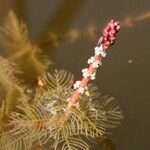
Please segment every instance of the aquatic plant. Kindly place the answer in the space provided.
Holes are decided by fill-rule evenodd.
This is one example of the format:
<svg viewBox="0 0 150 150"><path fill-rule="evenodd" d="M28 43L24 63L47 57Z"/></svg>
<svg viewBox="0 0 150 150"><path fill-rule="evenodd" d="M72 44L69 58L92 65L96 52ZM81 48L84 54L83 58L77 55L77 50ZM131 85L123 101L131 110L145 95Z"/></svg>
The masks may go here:
<svg viewBox="0 0 150 150"><path fill-rule="evenodd" d="M104 30L103 35L98 41L97 45L94 49L96 54L88 60L89 68L82 69L83 79L74 83L74 76L70 73L64 70L55 70L52 74L43 69L43 74L39 75L37 78L35 87L25 86L20 82L20 78L15 77L18 72L19 68L13 66L17 66L9 62L15 56L16 59L24 56L25 45L29 46L33 48L27 36L27 31L24 25L19 26L19 22L11 11L8 18L9 19L1 30L4 34L3 35L2 37L5 48L11 49L12 47L15 52L8 60L1 57L0 61L0 65L2 68L0 71L0 98L1 110L0 139L0 147L4 150L25 150L43 148L56 150L60 149L65 150L90 150L89 142L100 138L102 141L105 134L109 134L111 128L113 128L120 124L120 120L123 118L122 113L118 104L113 97L107 95L102 97L97 87L88 81L95 79L97 69L102 63L103 58L106 56L106 50L115 42L116 34L120 28L120 23L112 19ZM9 34L18 34L14 40L13 38L14 43L9 41L4 35L7 35L11 40L14 35ZM5 115L7 108L10 108L7 117ZM15 47L20 44L20 48ZM30 57L31 51L27 58ZM14 27L17 32L14 32ZM10 29L12 26L12 32Z"/></svg>
<svg viewBox="0 0 150 150"><path fill-rule="evenodd" d="M29 38L29 33L26 25L22 20L20 21L16 16L13 11L10 11L7 18L6 18L4 23L0 28L0 48L1 46L4 51L7 51L7 53L4 52L5 57L9 60L16 63L19 63L21 69L22 67L24 71L24 73L27 79L25 80L33 80L36 76L41 75L43 71L47 68L50 63L50 61L47 56L42 55L42 53L41 49L31 42ZM32 70L32 73L30 73L30 70Z"/></svg>

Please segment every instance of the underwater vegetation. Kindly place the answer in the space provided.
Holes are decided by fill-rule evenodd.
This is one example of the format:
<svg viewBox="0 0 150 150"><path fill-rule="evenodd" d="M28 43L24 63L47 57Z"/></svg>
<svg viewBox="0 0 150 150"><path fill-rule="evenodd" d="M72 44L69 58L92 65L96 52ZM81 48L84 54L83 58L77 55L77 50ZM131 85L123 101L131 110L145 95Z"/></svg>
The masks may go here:
<svg viewBox="0 0 150 150"><path fill-rule="evenodd" d="M50 61L47 56L45 56L42 54L42 50L35 44L31 43L31 42L29 38L29 33L26 24L21 20L20 22L16 16L13 11L10 11L7 18L5 19L4 23L0 28L0 47L6 52L4 56L10 61L18 64L19 63L20 68L23 68L24 72L24 74L28 80L32 80L39 75L47 68L50 63ZM31 69L32 73L30 71Z"/></svg>
<svg viewBox="0 0 150 150"><path fill-rule="evenodd" d="M110 129L119 125L123 115L117 102L114 98L107 95L102 96L96 86L88 82L95 79L97 68L102 65L102 61L106 54L106 50L112 45L113 45L116 39L116 34L120 28L120 22L113 20L103 29L103 36L98 40L98 44L94 49L96 54L88 60L89 67L82 70L83 76L83 80L74 82L74 76L70 73L64 70L56 70L53 72L47 72L47 67L50 62L47 57L41 54L42 50L30 42L27 28L23 21L19 21L15 14L11 11L1 27L0 28L0 47L8 52L0 57L0 135L0 146L2 150L30 150L34 149L65 150L87 150L91 149L89 142L94 142L99 140L100 138L102 142L105 135L110 134ZM34 73L28 78L32 79L36 76L36 80L34 86L25 84L26 82L21 79L22 74L29 75L28 69Z"/></svg>

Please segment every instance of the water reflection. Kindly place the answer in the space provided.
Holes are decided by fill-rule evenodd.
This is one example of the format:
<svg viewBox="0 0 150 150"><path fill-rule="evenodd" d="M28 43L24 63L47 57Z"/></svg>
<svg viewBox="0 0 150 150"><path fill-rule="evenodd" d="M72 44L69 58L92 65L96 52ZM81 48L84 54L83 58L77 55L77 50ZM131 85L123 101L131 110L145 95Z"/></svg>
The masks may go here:
<svg viewBox="0 0 150 150"><path fill-rule="evenodd" d="M48 23L47 21L46 27L45 27L43 32L41 34L39 38L39 42L41 43L41 41L47 41L47 33L51 32L59 36L63 36L66 32L73 20L76 16L78 11L82 8L83 4L87 1L85 0L79 0L81 1L73 0L63 0L63 2L61 4L57 9L55 13L52 18L51 17Z"/></svg>
<svg viewBox="0 0 150 150"><path fill-rule="evenodd" d="M150 11L149 11L147 12L146 12L136 16L128 16L124 19L122 21L122 26L131 28L132 27L136 25L137 23L142 21L149 20L150 18Z"/></svg>

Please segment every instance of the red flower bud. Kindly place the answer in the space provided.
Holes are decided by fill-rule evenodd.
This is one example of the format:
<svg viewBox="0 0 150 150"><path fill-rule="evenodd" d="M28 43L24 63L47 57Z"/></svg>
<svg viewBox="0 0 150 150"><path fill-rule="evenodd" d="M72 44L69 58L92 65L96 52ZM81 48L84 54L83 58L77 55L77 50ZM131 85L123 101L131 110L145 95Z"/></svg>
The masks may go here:
<svg viewBox="0 0 150 150"><path fill-rule="evenodd" d="M108 26L104 29L108 32L112 29L110 28L112 27Z"/></svg>

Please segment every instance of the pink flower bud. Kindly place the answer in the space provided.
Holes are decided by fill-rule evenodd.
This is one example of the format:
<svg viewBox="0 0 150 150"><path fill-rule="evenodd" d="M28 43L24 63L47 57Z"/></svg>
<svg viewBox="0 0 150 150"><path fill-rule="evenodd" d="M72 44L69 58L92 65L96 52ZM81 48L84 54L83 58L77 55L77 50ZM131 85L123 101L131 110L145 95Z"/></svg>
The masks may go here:
<svg viewBox="0 0 150 150"><path fill-rule="evenodd" d="M112 28L110 29L114 29L115 27L115 25L113 24L108 25Z"/></svg>
<svg viewBox="0 0 150 150"><path fill-rule="evenodd" d="M110 36L109 35L109 32L103 32L103 36L106 37Z"/></svg>
<svg viewBox="0 0 150 150"><path fill-rule="evenodd" d="M117 31L120 30L120 26L119 24L116 28Z"/></svg>
<svg viewBox="0 0 150 150"><path fill-rule="evenodd" d="M115 41L117 39L115 38L117 37L114 36L110 37L110 39L111 41Z"/></svg>
<svg viewBox="0 0 150 150"><path fill-rule="evenodd" d="M104 44L104 45L109 47L111 44L111 42L110 41L106 41Z"/></svg>
<svg viewBox="0 0 150 150"><path fill-rule="evenodd" d="M115 42L116 37L116 33L119 31L120 27L120 22L119 21L111 20L105 28L104 27L103 34L103 41L102 41L104 44L106 48L107 48Z"/></svg>
<svg viewBox="0 0 150 150"><path fill-rule="evenodd" d="M116 26L120 25L120 22L119 21L115 21L114 25Z"/></svg>
<svg viewBox="0 0 150 150"><path fill-rule="evenodd" d="M109 37L105 37L107 36L103 37L104 41L108 41L109 39Z"/></svg>
<svg viewBox="0 0 150 150"><path fill-rule="evenodd" d="M112 19L108 25L109 27L109 24L114 24L115 22L116 21Z"/></svg>
<svg viewBox="0 0 150 150"><path fill-rule="evenodd" d="M112 29L110 32L114 34L116 33L116 30Z"/></svg>
<svg viewBox="0 0 150 150"><path fill-rule="evenodd" d="M111 30L110 30L109 34L110 36L114 36L114 35L116 32L117 31L113 29Z"/></svg>

